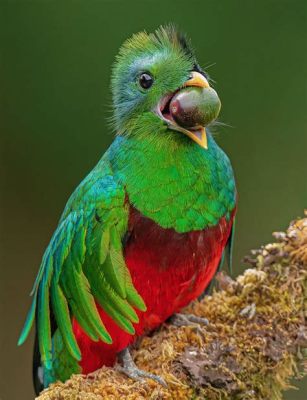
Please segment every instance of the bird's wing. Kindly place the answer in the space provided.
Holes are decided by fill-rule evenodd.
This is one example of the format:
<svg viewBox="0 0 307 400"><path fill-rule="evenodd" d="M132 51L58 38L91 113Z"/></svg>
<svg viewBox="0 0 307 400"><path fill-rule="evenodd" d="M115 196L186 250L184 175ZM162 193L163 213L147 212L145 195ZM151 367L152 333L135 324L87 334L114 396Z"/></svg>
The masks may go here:
<svg viewBox="0 0 307 400"><path fill-rule="evenodd" d="M96 305L96 301L122 329L133 335L134 331L133 323L139 322L134 307L145 312L146 306L134 287L123 256L122 239L127 229L128 210L125 204L125 194L124 189L114 182L113 177L109 175L96 180L94 184L89 184L86 194L82 196L83 189L78 188L76 194L70 199L58 226L43 257L40 269L32 291L33 301L18 343L23 344L28 335L36 314L39 347L43 363L47 368L51 368L51 353L52 345L50 320L53 315L69 352L77 359L81 359L81 354L73 332L71 319L72 315L91 339L95 341L100 339L109 344L113 341L101 320Z"/></svg>
<svg viewBox="0 0 307 400"><path fill-rule="evenodd" d="M226 259L227 264L230 276L231 274L232 276L232 266L233 246L234 242L235 226L235 217L234 217L231 228L229 236L227 240L227 242L221 256L221 258L218 265L217 272L221 271L224 265L225 259Z"/></svg>
<svg viewBox="0 0 307 400"><path fill-rule="evenodd" d="M232 266L233 248L234 243L235 227L235 217L234 217L230 233L223 255L225 254L225 256L227 260L228 267L230 275L232 275L233 269L232 271Z"/></svg>

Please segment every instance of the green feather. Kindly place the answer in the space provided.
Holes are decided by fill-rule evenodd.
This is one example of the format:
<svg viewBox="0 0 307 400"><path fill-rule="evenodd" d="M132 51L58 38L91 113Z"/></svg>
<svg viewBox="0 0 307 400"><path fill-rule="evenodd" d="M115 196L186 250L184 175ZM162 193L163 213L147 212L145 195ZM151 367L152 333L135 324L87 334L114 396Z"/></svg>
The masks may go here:
<svg viewBox="0 0 307 400"><path fill-rule="evenodd" d="M72 374L78 374L82 373L82 369L75 358L71 355L67 348L66 344L63 338L59 329L57 329L54 334L52 339L53 351L53 359L52 370L48 370L44 369L43 373L44 381L44 386L47 387L51 383L56 380L60 380L63 382L69 379Z"/></svg>
<svg viewBox="0 0 307 400"><path fill-rule="evenodd" d="M71 355L78 360L82 359L81 358L81 353L72 329L71 321L69 311L68 305L65 297L61 289L54 280L51 285L51 297L53 309L54 314L60 331L61 331L62 337Z"/></svg>
<svg viewBox="0 0 307 400"><path fill-rule="evenodd" d="M52 356L51 349L52 351L51 332L50 320L49 299L49 283L46 282L50 276L45 275L44 276L38 290L38 296L37 319L37 331L39 344L39 348L43 364L47 369L51 369L52 365Z"/></svg>
<svg viewBox="0 0 307 400"><path fill-rule="evenodd" d="M72 258L77 265L81 267L84 262L86 250L85 242L86 234L86 222L85 222L83 217L83 213L82 213L77 225L74 229L75 229L75 234L73 238L71 249L72 249L71 254Z"/></svg>
<svg viewBox="0 0 307 400"><path fill-rule="evenodd" d="M100 318L99 314L97 310L94 298L90 292L90 288L89 283L86 277L83 272L79 273L75 270L71 270L69 275L69 279L66 279L66 284L65 288L67 297L73 298L79 309L79 313L82 317L82 319L86 320L88 323L94 330L97 334L101 340L107 343L112 343L112 339L106 329Z"/></svg>
<svg viewBox="0 0 307 400"><path fill-rule="evenodd" d="M147 309L146 305L144 301L140 295L138 293L133 284L130 273L128 269L127 268L125 272L126 290L127 296L126 298L129 303L141 311L145 312Z"/></svg>
<svg viewBox="0 0 307 400"><path fill-rule="evenodd" d="M95 329L94 329L92 325L84 315L81 311L80 313L79 305L72 299L69 299L69 304L72 311L72 313L83 330L92 341L98 342L99 340L99 336Z"/></svg>
<svg viewBox="0 0 307 400"><path fill-rule="evenodd" d="M31 296L35 294L33 293L37 293L38 287L43 275L45 271L45 265L47 256L49 253L49 245L44 254L42 260L39 270L37 275L32 289L30 294Z"/></svg>
<svg viewBox="0 0 307 400"><path fill-rule="evenodd" d="M30 309L27 315L22 331L18 340L18 346L22 345L24 343L28 336L34 321L36 308L37 300L37 293L33 293L33 298Z"/></svg>
<svg viewBox="0 0 307 400"><path fill-rule="evenodd" d="M110 227L110 238L111 246L110 244L109 254L105 261L103 269L104 274L107 280L122 298L126 298L126 292L125 271L127 268L125 264L124 258L122 254L120 238L117 231L115 227Z"/></svg>
<svg viewBox="0 0 307 400"><path fill-rule="evenodd" d="M106 259L109 252L110 237L110 233L109 229L107 229L102 231L101 238L100 242L99 249L98 257L100 265L104 263Z"/></svg>
<svg viewBox="0 0 307 400"><path fill-rule="evenodd" d="M234 236L235 234L235 220L234 218L233 222L229 238L225 248L224 252L226 252L226 256L229 270L230 275L234 274L233 273L232 263L233 255Z"/></svg>
<svg viewBox="0 0 307 400"><path fill-rule="evenodd" d="M144 302L144 301L133 286L129 287L128 286L126 290L127 294L127 300L131 305L135 307L141 311L145 312L147 309L146 305Z"/></svg>
<svg viewBox="0 0 307 400"><path fill-rule="evenodd" d="M99 291L96 290L94 285L92 288L95 297L106 313L108 313L111 318L116 322L118 326L128 333L133 335L135 332L135 330L133 326L129 320L124 316L123 317L123 313L119 312L114 308L112 307L112 303L107 300L109 300L108 298L104 296L103 292Z"/></svg>
<svg viewBox="0 0 307 400"><path fill-rule="evenodd" d="M96 298L103 309L106 303L110 304L110 306L127 318L131 320L131 322L138 323L139 321L137 314L128 302L119 296L106 279L104 275L104 266L101 266L99 269L95 270L92 268L86 268L85 272L88 278L92 288L95 290L96 296L99 292L100 296Z"/></svg>

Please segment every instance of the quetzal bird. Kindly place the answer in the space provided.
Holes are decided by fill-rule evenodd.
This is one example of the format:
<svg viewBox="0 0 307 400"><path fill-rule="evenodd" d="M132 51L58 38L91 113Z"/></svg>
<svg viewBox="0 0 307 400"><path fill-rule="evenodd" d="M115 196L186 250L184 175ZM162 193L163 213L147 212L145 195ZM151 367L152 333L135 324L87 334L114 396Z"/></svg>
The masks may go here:
<svg viewBox="0 0 307 400"><path fill-rule="evenodd" d="M113 97L113 122L117 137L94 168L71 195L44 255L32 292L33 301L18 343L24 342L35 319L36 331L36 344L34 352L34 379L37 392L55 380L66 380L73 373L89 373L104 365L112 367L118 356L123 365L122 370L132 377L151 377L163 383L162 379L137 369L129 353L129 347L137 337L157 327L203 293L214 276L231 240L236 204L236 193L234 177L229 159L217 144L207 127L217 118L220 108L220 102L216 92L210 87L206 73L201 69L187 39L171 27L160 27L154 34L140 33L125 42L121 48L113 70L111 85Z"/></svg>

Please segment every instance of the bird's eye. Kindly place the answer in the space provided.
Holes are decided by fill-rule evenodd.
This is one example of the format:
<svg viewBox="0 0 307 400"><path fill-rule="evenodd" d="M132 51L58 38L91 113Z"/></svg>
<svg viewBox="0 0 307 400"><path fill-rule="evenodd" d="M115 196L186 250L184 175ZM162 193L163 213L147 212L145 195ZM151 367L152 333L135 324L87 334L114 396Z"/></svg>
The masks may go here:
<svg viewBox="0 0 307 400"><path fill-rule="evenodd" d="M148 73L142 73L139 77L139 82L140 86L144 89L148 89L152 86L153 82L153 77Z"/></svg>

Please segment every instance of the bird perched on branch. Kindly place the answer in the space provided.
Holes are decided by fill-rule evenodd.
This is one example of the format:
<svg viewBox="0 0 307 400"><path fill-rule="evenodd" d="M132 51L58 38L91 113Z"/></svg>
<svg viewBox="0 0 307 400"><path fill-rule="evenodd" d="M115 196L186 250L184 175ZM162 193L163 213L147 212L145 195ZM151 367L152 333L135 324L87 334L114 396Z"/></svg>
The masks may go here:
<svg viewBox="0 0 307 400"><path fill-rule="evenodd" d="M161 27L154 34L140 33L125 42L119 52L112 74L113 116L116 138L96 166L76 189L68 201L58 225L45 252L32 292L33 301L18 343L24 342L35 319L36 335L34 358L34 381L37 392L55 380L66 380L73 373L88 373L105 365L112 366L118 357L122 364L121 370L135 379L146 377L152 378L164 384L163 379L138 369L130 356L129 347L137 337L157 327L203 293L216 273L226 247L230 247L236 203L236 192L233 172L228 158L215 142L207 127L218 117L220 102L216 92L209 85L208 78L199 65L187 39L172 27ZM185 321L199 322L195 316L186 316Z"/></svg>

